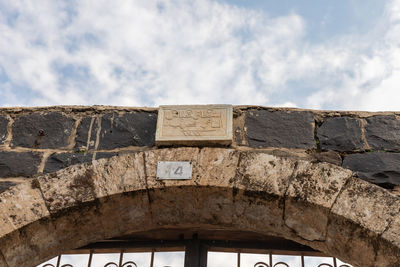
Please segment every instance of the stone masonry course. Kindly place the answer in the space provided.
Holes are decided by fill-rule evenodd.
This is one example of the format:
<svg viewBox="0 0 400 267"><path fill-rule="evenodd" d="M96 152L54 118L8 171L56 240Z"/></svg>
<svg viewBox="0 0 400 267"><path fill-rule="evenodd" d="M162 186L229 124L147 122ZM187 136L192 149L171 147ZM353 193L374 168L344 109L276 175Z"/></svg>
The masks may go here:
<svg viewBox="0 0 400 267"><path fill-rule="evenodd" d="M284 154L343 166L356 172L360 178L391 190L400 185L400 119L400 113L392 112L378 113L360 112L319 111L282 108L273 108L249 106L234 106L234 140L230 147L240 150L263 150L275 155ZM31 177L38 174L54 172L72 165L110 157L118 154L141 150L150 150L155 148L155 135L157 119L157 109L151 108L95 107L8 108L0 109L0 181L12 177Z"/></svg>

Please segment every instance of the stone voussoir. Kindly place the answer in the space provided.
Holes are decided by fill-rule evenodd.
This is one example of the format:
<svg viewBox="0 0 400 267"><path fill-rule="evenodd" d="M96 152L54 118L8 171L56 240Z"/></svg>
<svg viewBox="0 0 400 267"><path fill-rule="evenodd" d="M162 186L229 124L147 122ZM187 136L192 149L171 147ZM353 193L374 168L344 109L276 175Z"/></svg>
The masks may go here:
<svg viewBox="0 0 400 267"><path fill-rule="evenodd" d="M384 189L355 177L351 177L334 204L331 210L332 216L340 216L349 220L376 234L382 234L388 227L400 210L400 198L392 194Z"/></svg>
<svg viewBox="0 0 400 267"><path fill-rule="evenodd" d="M2 211L0 214L0 221L2 226L0 229L0 237L1 237L13 231L38 220L49 216L50 214L40 191L32 181L26 181L15 186L11 187L6 191L0 194L0 210Z"/></svg>
<svg viewBox="0 0 400 267"><path fill-rule="evenodd" d="M309 240L325 240L326 228L328 224L329 211L340 192L353 173L340 167L326 163L313 163L305 161L298 161L295 169L286 195L285 204L285 224L296 232L300 236L304 239ZM309 210L309 205L313 205L316 207Z"/></svg>

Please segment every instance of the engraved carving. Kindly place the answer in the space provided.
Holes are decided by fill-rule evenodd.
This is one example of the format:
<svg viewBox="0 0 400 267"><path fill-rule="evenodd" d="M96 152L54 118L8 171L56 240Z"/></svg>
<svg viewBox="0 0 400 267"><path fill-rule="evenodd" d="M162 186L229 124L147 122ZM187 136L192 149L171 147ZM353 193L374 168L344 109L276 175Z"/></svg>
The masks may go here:
<svg viewBox="0 0 400 267"><path fill-rule="evenodd" d="M156 139L157 143L172 143L168 141L180 141L184 140L201 141L214 141L218 140L222 143L226 143L232 141L232 106L226 105L206 105L204 106L164 106L160 107L157 125L157 132Z"/></svg>

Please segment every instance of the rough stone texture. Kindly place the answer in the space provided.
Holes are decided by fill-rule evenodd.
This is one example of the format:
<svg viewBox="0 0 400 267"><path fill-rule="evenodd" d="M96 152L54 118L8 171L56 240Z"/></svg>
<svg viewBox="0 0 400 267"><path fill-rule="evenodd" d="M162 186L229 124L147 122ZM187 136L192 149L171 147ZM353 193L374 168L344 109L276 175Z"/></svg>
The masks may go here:
<svg viewBox="0 0 400 267"><path fill-rule="evenodd" d="M0 213L0 220L1 224L0 231L0 237L1 237L15 229L19 229L28 224L44 217L50 216L39 189L33 187L29 181L17 185L0 194L0 209L3 213Z"/></svg>
<svg viewBox="0 0 400 267"><path fill-rule="evenodd" d="M377 234L382 234L389 225L395 215L399 214L400 208L400 199L386 191L386 190L356 178L351 178L343 191L336 200L331 212L336 215L346 218Z"/></svg>
<svg viewBox="0 0 400 267"><path fill-rule="evenodd" d="M100 204L101 215L99 215L99 219L101 220L106 238L112 238L114 237L132 233L132 230L137 231L145 231L155 227L152 220L149 199L149 195L144 191L115 195L101 199ZM113 217L113 220L108 219Z"/></svg>
<svg viewBox="0 0 400 267"><path fill-rule="evenodd" d="M326 231L326 227L328 223L328 213L343 186L351 176L353 172L325 163L315 164L303 161L299 161L294 171L290 185L287 191L287 197L285 205L285 224L292 229L297 232L298 235L307 240L324 240ZM315 208L311 209L308 207L315 204Z"/></svg>
<svg viewBox="0 0 400 267"><path fill-rule="evenodd" d="M400 119L398 119L392 115L390 116L373 116L366 119L367 123L365 130L366 130L366 138L368 143L373 150L381 150L396 151L400 151Z"/></svg>
<svg viewBox="0 0 400 267"><path fill-rule="evenodd" d="M66 147L68 144L68 140L75 122L72 118L66 116L59 112L44 113L46 114L38 113L32 113L18 117L14 122L12 128L13 137L12 142L12 147L42 148L57 148Z"/></svg>
<svg viewBox="0 0 400 267"><path fill-rule="evenodd" d="M79 165L75 165L61 170L57 172L44 175L37 178L37 182L40 187L47 205L51 213L56 213L61 210L76 206L81 203L89 202L95 200L95 195L93 183L93 169L87 164L83 164Z"/></svg>
<svg viewBox="0 0 400 267"><path fill-rule="evenodd" d="M222 186L229 186L233 184L233 180L237 174L237 167L239 159L239 152L233 149L213 148L204 148L200 150L198 162L198 173L196 179L196 183L199 185Z"/></svg>
<svg viewBox="0 0 400 267"><path fill-rule="evenodd" d="M72 165L88 162L92 161L93 157L93 153L52 153L47 160L43 172L48 173L54 172ZM117 155L117 153L111 152L97 152L95 158L96 160L102 158L108 158Z"/></svg>
<svg viewBox="0 0 400 267"><path fill-rule="evenodd" d="M264 110L249 110L246 115L245 127L247 128L247 132L248 142L250 147L274 147L297 148L315 148L314 131L314 118L312 112L302 111L273 111L275 112Z"/></svg>
<svg viewBox="0 0 400 267"><path fill-rule="evenodd" d="M103 159L93 162L93 172L91 175L94 193L98 199L99 198L125 192L137 191L146 189L146 180L144 166L144 161L143 152L137 152L139 153L125 154L121 156L108 159Z"/></svg>
<svg viewBox="0 0 400 267"><path fill-rule="evenodd" d="M216 224L222 226L230 225L232 222L233 207L232 190L221 188L197 188L193 186L188 186L181 188L165 188L149 191L150 204L153 222L155 225L164 227L168 226L175 227L180 225L188 227L193 226L198 226L210 224Z"/></svg>
<svg viewBox="0 0 400 267"><path fill-rule="evenodd" d="M360 226L345 219L335 216L330 216L325 243L326 249L325 251L329 251L330 255L335 255L342 260L350 263L355 267L378 267L389 266L384 264L379 266L375 265L375 247L377 235Z"/></svg>
<svg viewBox="0 0 400 267"><path fill-rule="evenodd" d="M291 230L284 225L283 216L283 210L284 206L281 202L279 198L272 197L268 194L238 190L234 195L232 214L232 223L235 228L242 229L246 229L246 231L262 232L268 235L275 234L279 236L284 236L289 239Z"/></svg>
<svg viewBox="0 0 400 267"><path fill-rule="evenodd" d="M4 257L0 251L0 267L9 267L6 262L4 258Z"/></svg>
<svg viewBox="0 0 400 267"><path fill-rule="evenodd" d="M107 114L102 117L100 139L98 149L111 149L132 146L146 146L151 147L154 145L157 116L157 113L141 112L137 112L133 113L128 113L121 115L115 113Z"/></svg>
<svg viewBox="0 0 400 267"><path fill-rule="evenodd" d="M374 153L353 154L346 157L343 162L343 167L350 169L357 172L358 177L368 181L382 186L391 188L394 185L400 185L400 153L372 152Z"/></svg>
<svg viewBox="0 0 400 267"><path fill-rule="evenodd" d="M36 173L41 160L41 153L33 152L0 152L0 177L5 177L26 176L30 176Z"/></svg>
<svg viewBox="0 0 400 267"><path fill-rule="evenodd" d="M264 192L276 197L283 197L289 185L295 164L294 160L289 160L271 155L262 153L250 152L242 154L238 169L239 173L235 186L240 189L245 189L251 191L259 191Z"/></svg>
<svg viewBox="0 0 400 267"><path fill-rule="evenodd" d="M7 135L7 126L9 121L8 120L6 117L0 115L0 145L4 144L5 139L6 141Z"/></svg>
<svg viewBox="0 0 400 267"><path fill-rule="evenodd" d="M358 119L347 117L337 117L333 118L327 118L321 126L317 130L317 135L322 149L327 150L345 151L362 150L364 145L362 138L361 123Z"/></svg>
<svg viewBox="0 0 400 267"><path fill-rule="evenodd" d="M383 238L387 240L394 245L398 247L400 247L400 213L398 213L398 214L394 216L394 220L390 222L390 225L388 229L386 229L382 235Z"/></svg>

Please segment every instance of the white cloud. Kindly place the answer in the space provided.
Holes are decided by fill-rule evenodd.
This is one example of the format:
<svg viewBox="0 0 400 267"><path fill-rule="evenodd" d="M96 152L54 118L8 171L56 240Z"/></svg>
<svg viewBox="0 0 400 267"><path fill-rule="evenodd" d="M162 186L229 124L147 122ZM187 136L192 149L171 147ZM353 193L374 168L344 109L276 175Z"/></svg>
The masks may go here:
<svg viewBox="0 0 400 267"><path fill-rule="evenodd" d="M307 42L305 38L307 27L305 19L294 13L278 17L269 17L261 12L208 0L140 1L121 0L117 1L50 1L0 0L0 105L104 104L137 106L167 104L220 103L297 106L311 108L355 109L400 109L400 92L397 88L400 65L400 0L390 1L379 24L364 36L344 36L317 44Z"/></svg>

